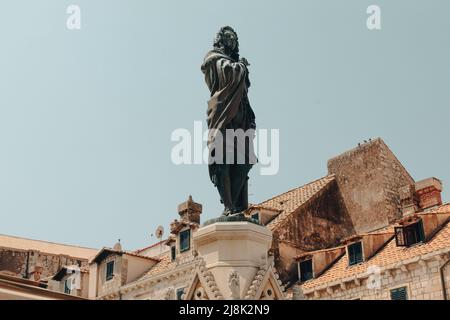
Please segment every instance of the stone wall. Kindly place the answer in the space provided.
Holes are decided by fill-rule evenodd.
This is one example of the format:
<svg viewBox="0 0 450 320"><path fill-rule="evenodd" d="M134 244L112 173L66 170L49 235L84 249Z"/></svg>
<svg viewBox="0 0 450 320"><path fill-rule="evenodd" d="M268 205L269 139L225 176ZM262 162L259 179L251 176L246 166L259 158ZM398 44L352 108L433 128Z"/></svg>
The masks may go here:
<svg viewBox="0 0 450 320"><path fill-rule="evenodd" d="M98 290L96 295L101 297L101 296L109 294L117 291L126 281L127 269L127 265L124 261L123 257L119 255L113 254L109 254L100 264L98 268L97 281L97 286ZM106 280L106 272L107 264L112 261L114 261L114 276L111 280Z"/></svg>
<svg viewBox="0 0 450 320"><path fill-rule="evenodd" d="M65 255L58 255L45 253L34 250L24 250L8 248L0 248L0 271L11 273L17 276L29 278L30 277L30 273L34 271L36 266L42 267L42 273L41 278L44 278L52 276L63 266L68 265L78 265L82 267L88 266L88 261L83 259L75 258Z"/></svg>
<svg viewBox="0 0 450 320"><path fill-rule="evenodd" d="M347 209L357 233L368 232L386 226L401 217L399 193L399 188L409 185L414 184L414 181L385 143L379 138L347 152L328 161L328 172L335 175Z"/></svg>

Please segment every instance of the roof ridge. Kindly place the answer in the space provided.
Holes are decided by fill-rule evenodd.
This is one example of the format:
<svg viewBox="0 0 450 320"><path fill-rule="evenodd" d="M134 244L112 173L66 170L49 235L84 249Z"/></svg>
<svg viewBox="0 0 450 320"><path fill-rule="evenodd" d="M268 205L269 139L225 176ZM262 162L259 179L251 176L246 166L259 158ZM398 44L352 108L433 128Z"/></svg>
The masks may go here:
<svg viewBox="0 0 450 320"><path fill-rule="evenodd" d="M158 242L154 243L153 244L140 249L137 249L131 252L139 253L143 251L151 248L163 243L164 242L168 240L169 239L164 239L166 240L162 240Z"/></svg>
<svg viewBox="0 0 450 320"><path fill-rule="evenodd" d="M306 187L315 183L319 181L324 180L328 178L330 178L330 179L335 177L335 174L330 174L323 177L310 182L305 184L291 189L287 191L272 197L264 201L259 203L259 205L261 205L274 199L289 193L295 190Z"/></svg>
<svg viewBox="0 0 450 320"><path fill-rule="evenodd" d="M64 246L78 248L85 249L94 250L98 251L100 249L96 248L86 247L78 245L74 245L62 243L55 242L51 241L34 239L17 236L2 234L0 234L0 236L7 237L24 240L34 241L38 242L51 244ZM0 245L1 247L1 243Z"/></svg>

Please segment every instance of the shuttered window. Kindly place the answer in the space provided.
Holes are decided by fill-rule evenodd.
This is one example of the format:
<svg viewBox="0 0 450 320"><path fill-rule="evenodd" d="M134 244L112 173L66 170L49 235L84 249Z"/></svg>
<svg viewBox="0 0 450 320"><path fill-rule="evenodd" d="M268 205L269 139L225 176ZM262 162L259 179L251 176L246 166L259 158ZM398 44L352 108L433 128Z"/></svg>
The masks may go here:
<svg viewBox="0 0 450 320"><path fill-rule="evenodd" d="M68 279L66 279L64 282L64 293L67 294L71 294L71 291L70 286L68 282L72 280Z"/></svg>
<svg viewBox="0 0 450 320"><path fill-rule="evenodd" d="M312 259L310 259L300 262L300 281L303 282L304 282L313 278Z"/></svg>
<svg viewBox="0 0 450 320"><path fill-rule="evenodd" d="M408 300L407 288L406 287L402 287L400 288L392 289L390 292L391 300Z"/></svg>
<svg viewBox="0 0 450 320"><path fill-rule="evenodd" d="M113 278L114 272L114 261L111 261L107 263L106 268L106 281L111 280Z"/></svg>
<svg viewBox="0 0 450 320"><path fill-rule="evenodd" d="M410 246L425 240L424 232L422 220L420 220L407 226L399 227L395 227L396 242L397 246Z"/></svg>
<svg viewBox="0 0 450 320"><path fill-rule="evenodd" d="M357 242L348 246L348 254L349 264L350 266L353 265L363 262L362 244L361 242Z"/></svg>
<svg viewBox="0 0 450 320"><path fill-rule="evenodd" d="M190 229L188 229L181 232L180 233L180 252L182 252L186 251L190 249Z"/></svg>
<svg viewBox="0 0 450 320"><path fill-rule="evenodd" d="M176 259L176 248L174 244L172 247L171 245L171 259L172 261Z"/></svg>

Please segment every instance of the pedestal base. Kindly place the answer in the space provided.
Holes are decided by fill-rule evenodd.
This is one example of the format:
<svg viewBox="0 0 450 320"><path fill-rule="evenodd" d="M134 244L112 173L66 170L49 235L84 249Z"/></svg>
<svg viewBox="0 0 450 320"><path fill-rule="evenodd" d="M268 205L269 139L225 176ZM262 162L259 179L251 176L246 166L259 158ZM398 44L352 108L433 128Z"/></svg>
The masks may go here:
<svg viewBox="0 0 450 320"><path fill-rule="evenodd" d="M272 233L266 228L252 221L230 221L230 217L223 217L212 220L196 231L193 237L194 245L196 250L206 263L206 268L211 271L214 276L217 285L225 299L243 299L251 283L259 269L267 263L268 254L272 241ZM226 220L223 223L218 221L222 218Z"/></svg>

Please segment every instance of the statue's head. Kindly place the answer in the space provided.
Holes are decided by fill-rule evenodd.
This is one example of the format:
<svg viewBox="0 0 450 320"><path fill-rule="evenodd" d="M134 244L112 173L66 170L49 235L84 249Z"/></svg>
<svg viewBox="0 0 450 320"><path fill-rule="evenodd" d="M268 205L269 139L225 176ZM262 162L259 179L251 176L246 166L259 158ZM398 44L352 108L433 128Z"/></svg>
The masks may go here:
<svg viewBox="0 0 450 320"><path fill-rule="evenodd" d="M237 33L234 30L234 29L228 26L226 26L221 28L217 34L213 45L215 49L220 51L228 55L235 60L239 60L239 45Z"/></svg>

